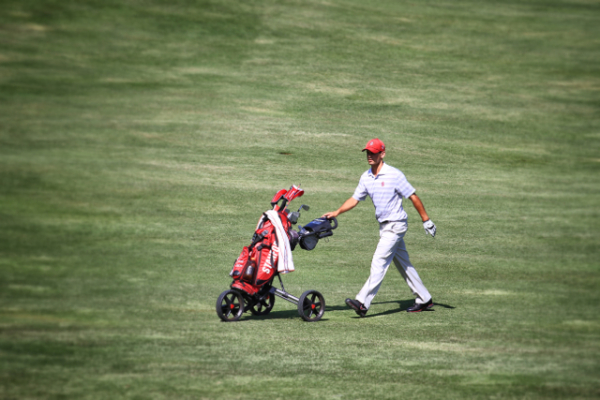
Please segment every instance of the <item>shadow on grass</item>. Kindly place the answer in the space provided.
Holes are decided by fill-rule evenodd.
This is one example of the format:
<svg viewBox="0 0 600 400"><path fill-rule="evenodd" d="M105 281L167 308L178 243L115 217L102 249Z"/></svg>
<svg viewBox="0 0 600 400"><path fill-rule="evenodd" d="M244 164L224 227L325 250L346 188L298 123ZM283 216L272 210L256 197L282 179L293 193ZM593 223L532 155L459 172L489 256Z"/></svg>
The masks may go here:
<svg viewBox="0 0 600 400"><path fill-rule="evenodd" d="M290 319L301 318L297 310L282 310L280 311L272 311L265 315L253 315L249 313L245 313L243 317L238 321L241 322L251 320ZM364 318L394 314L401 312L405 312L407 308L414 304L414 300L405 300L371 303L373 305L396 303L400 308L388 310L380 313L367 314ZM333 306L325 306L325 313L339 311L354 311L345 305L337 305ZM456 307L450 305L434 302L433 307L430 309L424 310L424 312L431 312L435 311L435 307L442 307L448 309L455 309ZM319 321L327 321L327 318L323 318ZM352 317L355 318L361 318L357 315Z"/></svg>
<svg viewBox="0 0 600 400"><path fill-rule="evenodd" d="M265 315L256 315L249 314L239 321L252 319L257 320L283 319L290 319L301 318L297 310L282 310L280 311L272 311Z"/></svg>
<svg viewBox="0 0 600 400"><path fill-rule="evenodd" d="M397 303L400 307L397 309L393 309L378 313L368 313L364 318L387 315L393 314L406 311L406 309L414 304L414 300L406 300L392 301L372 303L371 305L388 304L393 303ZM439 303L434 302L432 308L422 311L427 312L431 312L435 311L435 307L442 307L448 309L455 309L456 307L450 305ZM349 310L349 307L335 307L336 310ZM353 318L362 318L357 315Z"/></svg>

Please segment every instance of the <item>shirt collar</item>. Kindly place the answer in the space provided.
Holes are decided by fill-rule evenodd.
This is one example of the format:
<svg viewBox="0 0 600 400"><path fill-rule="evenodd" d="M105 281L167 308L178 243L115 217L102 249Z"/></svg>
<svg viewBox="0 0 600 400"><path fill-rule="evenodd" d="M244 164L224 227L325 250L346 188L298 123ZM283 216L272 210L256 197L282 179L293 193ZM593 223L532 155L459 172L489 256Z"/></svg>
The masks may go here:
<svg viewBox="0 0 600 400"><path fill-rule="evenodd" d="M378 176L383 175L384 175L387 169L388 169L388 165L384 162L383 161L383 165L380 172L379 172ZM371 167L368 172L370 176L374 178L375 177L373 173Z"/></svg>

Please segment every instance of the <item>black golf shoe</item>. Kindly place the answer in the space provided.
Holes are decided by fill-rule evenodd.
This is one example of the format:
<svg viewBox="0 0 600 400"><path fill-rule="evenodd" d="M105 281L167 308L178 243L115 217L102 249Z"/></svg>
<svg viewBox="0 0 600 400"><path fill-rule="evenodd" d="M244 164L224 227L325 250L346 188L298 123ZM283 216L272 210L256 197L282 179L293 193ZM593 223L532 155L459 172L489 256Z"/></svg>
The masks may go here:
<svg viewBox="0 0 600 400"><path fill-rule="evenodd" d="M360 317L364 317L369 309L365 308L363 304L356 300L350 299L349 298L345 300L346 304L351 308L355 310L355 311Z"/></svg>
<svg viewBox="0 0 600 400"><path fill-rule="evenodd" d="M420 312L426 310L427 310L432 307L433 307L433 302L431 298L428 302L422 304L418 304L416 303L412 306L406 309L407 312Z"/></svg>

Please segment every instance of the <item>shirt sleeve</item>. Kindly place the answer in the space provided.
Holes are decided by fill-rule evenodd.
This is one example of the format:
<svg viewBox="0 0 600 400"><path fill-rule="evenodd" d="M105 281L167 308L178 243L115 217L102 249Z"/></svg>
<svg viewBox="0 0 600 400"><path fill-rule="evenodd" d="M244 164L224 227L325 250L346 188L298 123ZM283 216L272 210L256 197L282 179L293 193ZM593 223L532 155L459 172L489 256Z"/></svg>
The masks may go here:
<svg viewBox="0 0 600 400"><path fill-rule="evenodd" d="M414 194L416 191L414 187L408 182L405 176L401 171L400 173L397 181L397 185L396 190L402 197L407 198Z"/></svg>
<svg viewBox="0 0 600 400"><path fill-rule="evenodd" d="M359 181L358 185L352 197L356 200L359 201L364 201L366 198L368 194L367 190L362 178Z"/></svg>

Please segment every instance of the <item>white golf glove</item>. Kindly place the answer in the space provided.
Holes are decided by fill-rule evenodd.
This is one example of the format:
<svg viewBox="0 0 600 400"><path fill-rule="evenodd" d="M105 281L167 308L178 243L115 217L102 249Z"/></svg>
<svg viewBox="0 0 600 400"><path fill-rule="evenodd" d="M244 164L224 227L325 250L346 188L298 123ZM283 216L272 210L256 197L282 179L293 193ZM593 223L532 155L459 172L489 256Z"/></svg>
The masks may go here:
<svg viewBox="0 0 600 400"><path fill-rule="evenodd" d="M426 234L430 234L433 237L435 237L436 231L436 227L434 223L430 220L426 220L428 221L423 222L423 226L425 230Z"/></svg>

